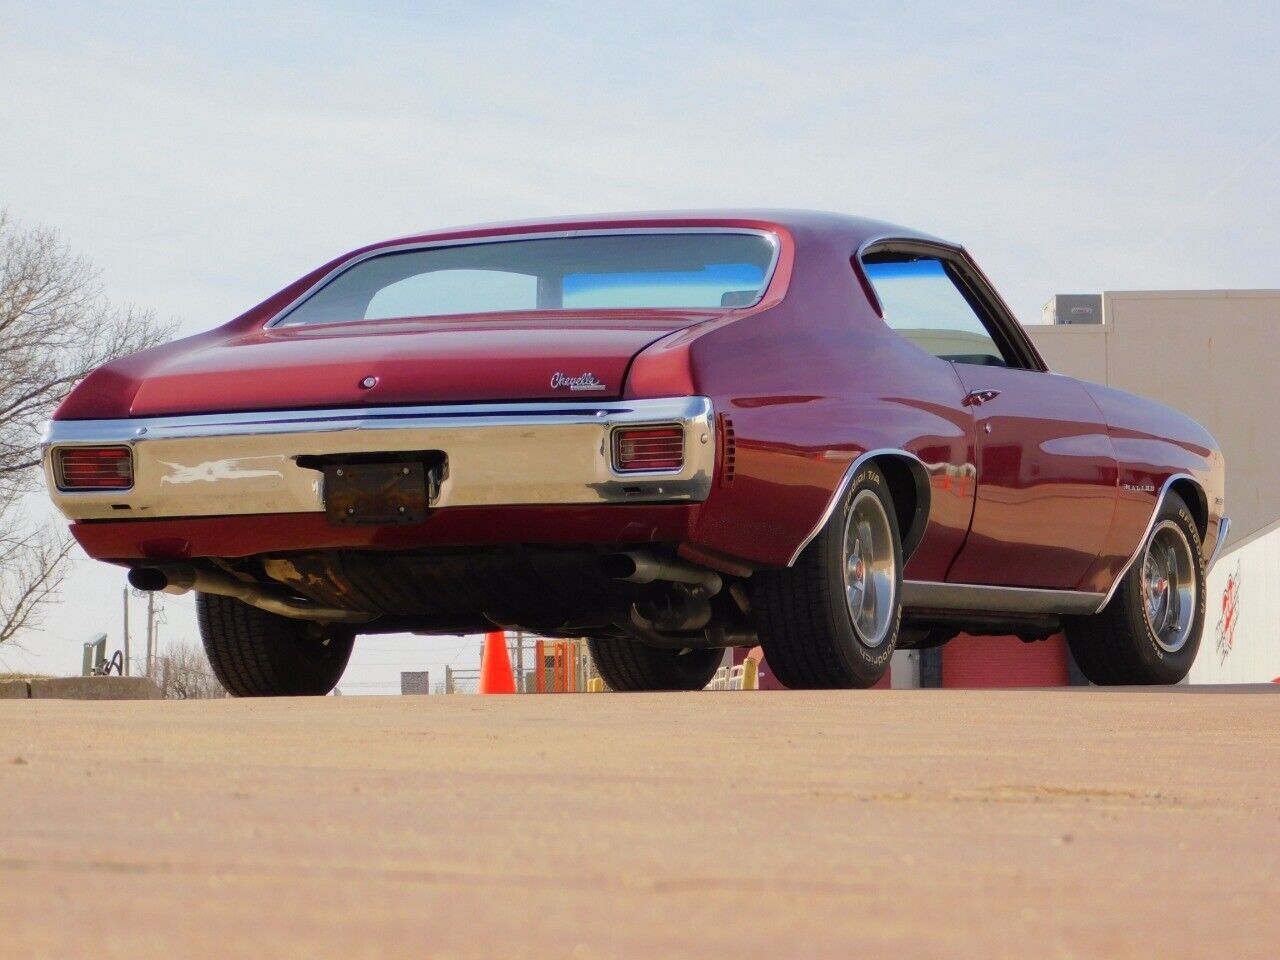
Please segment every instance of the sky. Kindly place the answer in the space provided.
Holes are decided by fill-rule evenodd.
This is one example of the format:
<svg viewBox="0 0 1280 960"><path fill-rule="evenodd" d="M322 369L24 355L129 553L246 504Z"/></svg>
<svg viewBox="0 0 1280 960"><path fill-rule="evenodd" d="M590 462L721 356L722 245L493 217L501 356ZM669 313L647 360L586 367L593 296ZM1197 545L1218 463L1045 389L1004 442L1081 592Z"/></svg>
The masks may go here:
<svg viewBox="0 0 1280 960"><path fill-rule="evenodd" d="M50 226L99 266L111 297L150 307L192 333L222 323L332 256L370 241L447 225L582 212L733 206L805 207L853 213L898 222L966 244L1026 323L1052 294L1134 289L1279 287L1280 15L1271 3L752 3L236 3L0 3L0 204L21 222ZM17 650L0 650L0 668L77 672L82 641L101 628L118 646L121 575L79 558L61 603ZM471 664L475 645L459 639L379 638L361 642L343 685L353 692L391 691L398 670ZM162 638L194 639L191 598L168 598Z"/></svg>

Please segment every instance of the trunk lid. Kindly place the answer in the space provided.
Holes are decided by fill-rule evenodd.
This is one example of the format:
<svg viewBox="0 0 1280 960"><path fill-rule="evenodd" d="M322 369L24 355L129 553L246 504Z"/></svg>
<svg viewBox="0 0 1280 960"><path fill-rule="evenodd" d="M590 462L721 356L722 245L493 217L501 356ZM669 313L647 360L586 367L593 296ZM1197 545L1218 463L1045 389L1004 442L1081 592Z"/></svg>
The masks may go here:
<svg viewBox="0 0 1280 960"><path fill-rule="evenodd" d="M168 354L142 379L129 410L132 416L379 405L618 398L632 357L654 341L709 316L663 311L592 316L550 314L384 321L266 329L193 344L192 349ZM374 377L373 387L361 386Z"/></svg>

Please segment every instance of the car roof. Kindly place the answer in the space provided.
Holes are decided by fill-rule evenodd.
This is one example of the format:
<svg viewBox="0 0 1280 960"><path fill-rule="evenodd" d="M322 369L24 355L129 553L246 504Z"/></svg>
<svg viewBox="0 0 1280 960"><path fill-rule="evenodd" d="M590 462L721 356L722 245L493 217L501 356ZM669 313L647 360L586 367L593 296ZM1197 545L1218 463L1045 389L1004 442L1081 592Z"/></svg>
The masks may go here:
<svg viewBox="0 0 1280 960"><path fill-rule="evenodd" d="M589 214L492 223L453 227L399 237L376 245L416 243L520 233L664 227L736 227L762 229L780 228L794 234L824 234L842 239L856 246L871 240L884 237L907 238L936 241L937 238L913 229L877 220L827 212L807 210L734 208L711 210L660 211Z"/></svg>

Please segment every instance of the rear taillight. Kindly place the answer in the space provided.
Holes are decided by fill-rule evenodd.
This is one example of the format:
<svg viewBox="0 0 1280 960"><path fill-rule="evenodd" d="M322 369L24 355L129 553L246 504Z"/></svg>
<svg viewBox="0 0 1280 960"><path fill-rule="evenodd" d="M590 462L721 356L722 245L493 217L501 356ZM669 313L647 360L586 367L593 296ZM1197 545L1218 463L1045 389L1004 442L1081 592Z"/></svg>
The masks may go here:
<svg viewBox="0 0 1280 960"><path fill-rule="evenodd" d="M131 452L128 447L72 447L60 449L55 452L55 470L58 487L67 490L113 490L130 488L133 483L133 476Z"/></svg>
<svg viewBox="0 0 1280 960"><path fill-rule="evenodd" d="M626 428L615 430L613 442L613 456L615 469L620 472L632 472L678 470L684 466L684 431L681 426L666 427Z"/></svg>

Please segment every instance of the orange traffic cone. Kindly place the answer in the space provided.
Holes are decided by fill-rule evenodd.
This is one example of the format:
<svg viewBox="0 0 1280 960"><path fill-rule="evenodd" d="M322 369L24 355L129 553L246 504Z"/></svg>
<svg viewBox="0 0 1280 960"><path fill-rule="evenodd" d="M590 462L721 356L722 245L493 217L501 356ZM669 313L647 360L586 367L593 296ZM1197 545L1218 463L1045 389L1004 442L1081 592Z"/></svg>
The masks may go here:
<svg viewBox="0 0 1280 960"><path fill-rule="evenodd" d="M486 633L479 679L478 694L503 694L516 693L515 681L507 647L505 633L500 631Z"/></svg>

